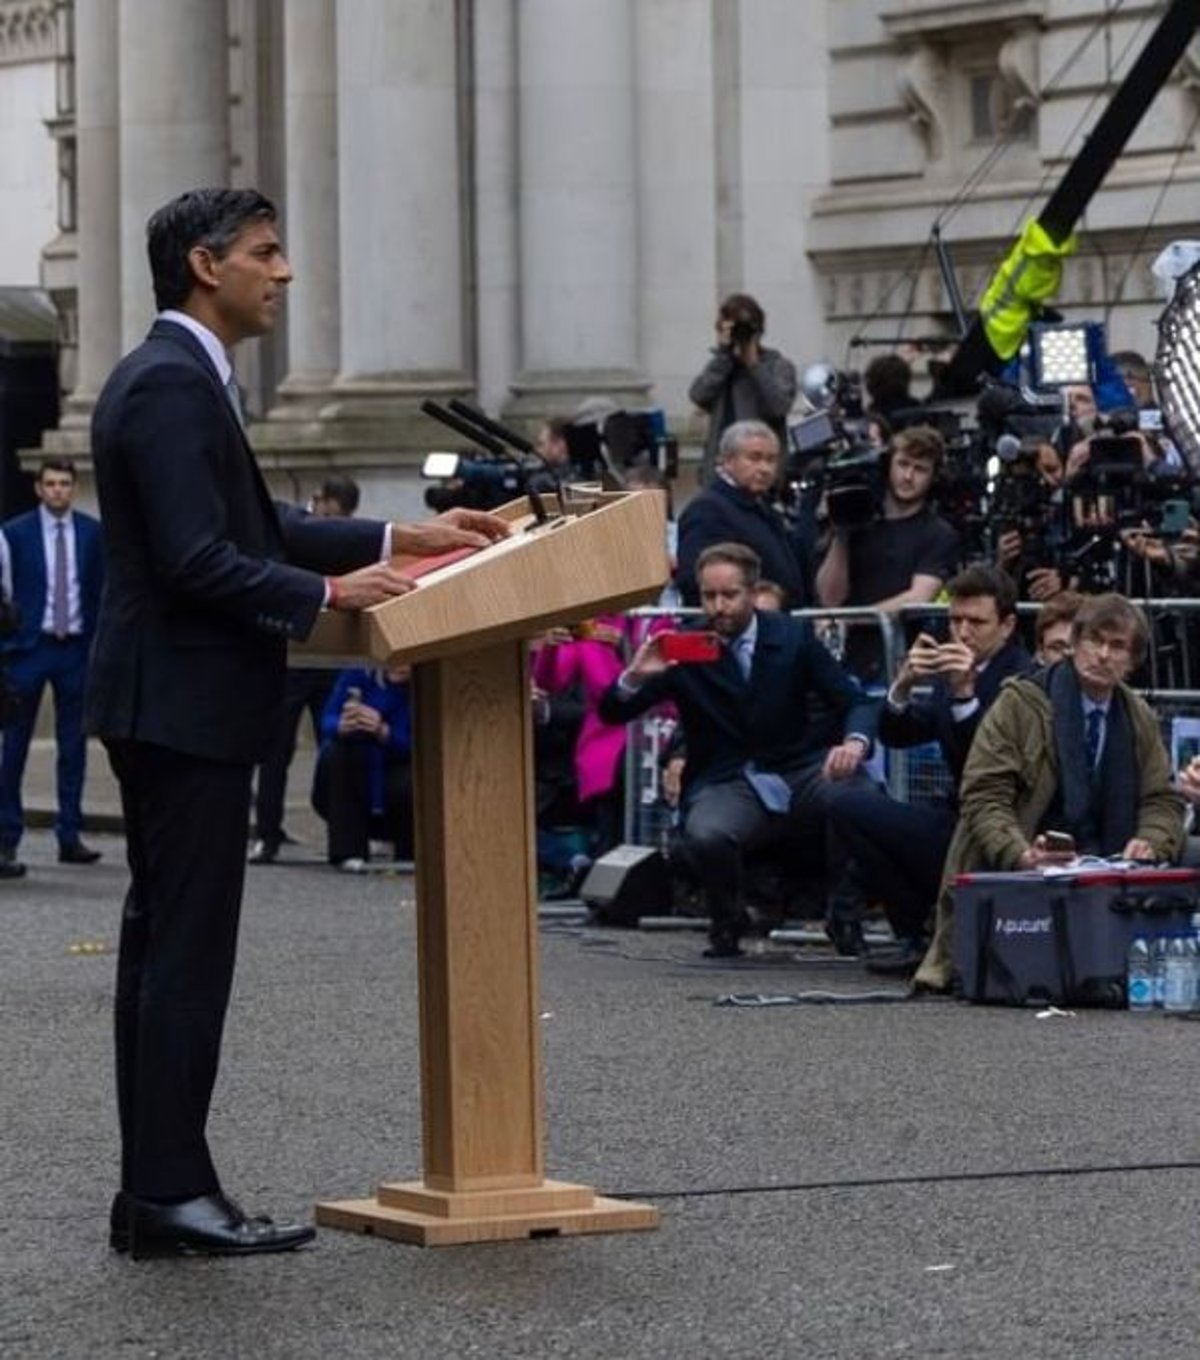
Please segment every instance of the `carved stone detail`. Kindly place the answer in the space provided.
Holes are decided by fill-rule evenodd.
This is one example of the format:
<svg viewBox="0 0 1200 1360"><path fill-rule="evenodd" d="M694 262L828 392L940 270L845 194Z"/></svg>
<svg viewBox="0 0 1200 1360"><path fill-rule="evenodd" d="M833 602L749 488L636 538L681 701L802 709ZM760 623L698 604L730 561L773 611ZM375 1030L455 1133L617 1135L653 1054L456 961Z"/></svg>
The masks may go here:
<svg viewBox="0 0 1200 1360"><path fill-rule="evenodd" d="M56 36L55 5L53 0L0 0L0 66L53 60L56 54Z"/></svg>
<svg viewBox="0 0 1200 1360"><path fill-rule="evenodd" d="M951 117L950 98L950 74L943 56L931 43L921 42L914 49L901 69L898 79L900 97L908 111L909 118L923 138L928 159L932 162L941 159L947 149L946 131Z"/></svg>

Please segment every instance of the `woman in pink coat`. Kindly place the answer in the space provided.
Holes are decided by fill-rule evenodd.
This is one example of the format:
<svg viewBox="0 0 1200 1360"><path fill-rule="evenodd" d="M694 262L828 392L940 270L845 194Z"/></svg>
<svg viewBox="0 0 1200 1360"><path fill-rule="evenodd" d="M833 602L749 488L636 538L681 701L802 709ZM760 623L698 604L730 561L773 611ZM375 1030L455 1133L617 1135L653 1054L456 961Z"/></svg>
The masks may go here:
<svg viewBox="0 0 1200 1360"><path fill-rule="evenodd" d="M576 744L574 758L578 800L595 829L594 857L604 853L620 840L624 753L626 737L624 725L608 726L596 715L600 698L624 667L625 620L619 615L605 615L569 630L551 630L531 661L534 688L553 695L577 685L585 703L585 713Z"/></svg>

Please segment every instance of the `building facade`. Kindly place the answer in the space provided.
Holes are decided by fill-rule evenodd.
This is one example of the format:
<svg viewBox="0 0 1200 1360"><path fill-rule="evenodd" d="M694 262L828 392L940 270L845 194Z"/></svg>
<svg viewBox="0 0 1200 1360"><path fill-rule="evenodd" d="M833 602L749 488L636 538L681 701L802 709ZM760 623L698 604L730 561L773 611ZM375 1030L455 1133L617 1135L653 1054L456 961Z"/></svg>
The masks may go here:
<svg viewBox="0 0 1200 1360"><path fill-rule="evenodd" d="M588 396L659 407L688 444L704 429L685 392L706 358L718 298L733 289L754 292L769 313L769 340L800 363L824 357L857 367L899 338L953 332L948 296L928 246L938 223L969 305L1024 217L1032 214L1165 5L1099 0L165 0L0 0L0 98L18 113L3 135L21 148L0 166L4 199L21 210L2 214L5 273L30 269L31 240L63 319L66 415L48 443L87 458L87 415L108 370L143 335L153 312L142 237L149 212L178 191L202 183L256 184L278 201L294 277L282 330L238 355L260 458L282 494L301 494L333 467L360 477L368 511L416 507L420 456L448 436L418 411L423 398L461 395L518 424L572 411ZM1147 268L1165 241L1194 233L1198 64L1185 61L1091 207L1063 288L1064 311L1108 319L1114 344L1152 351L1157 302ZM947 211L982 164L969 196Z"/></svg>

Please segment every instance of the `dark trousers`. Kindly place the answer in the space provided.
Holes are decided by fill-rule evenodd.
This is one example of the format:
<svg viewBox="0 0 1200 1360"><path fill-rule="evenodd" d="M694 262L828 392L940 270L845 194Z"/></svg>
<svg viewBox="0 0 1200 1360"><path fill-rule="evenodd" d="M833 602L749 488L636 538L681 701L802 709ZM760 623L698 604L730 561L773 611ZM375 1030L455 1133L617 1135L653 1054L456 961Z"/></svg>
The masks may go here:
<svg viewBox="0 0 1200 1360"><path fill-rule="evenodd" d="M122 1187L135 1195L155 1199L184 1198L213 1192L220 1187L204 1136L234 968L246 853L251 767L210 761L135 741L106 742L111 764L120 786L132 880L124 905L117 969L115 1028L117 1093L122 1145Z"/></svg>
<svg viewBox="0 0 1200 1360"><path fill-rule="evenodd" d="M795 835L800 827L824 817L831 801L853 788L870 787L870 780L860 772L847 780L829 781L822 775L823 755L784 775L792 791L791 809L785 814L768 812L743 776L700 787L688 802L683 829L684 854L703 887L713 937L740 930L743 919L743 891L744 861L747 853ZM831 901L839 893L847 868L846 851L836 836L827 833L826 840L826 865Z"/></svg>
<svg viewBox="0 0 1200 1360"><path fill-rule="evenodd" d="M283 837L284 808L288 773L295 751L300 721L306 709L309 714L315 741L319 741L321 716L336 679L337 671L297 668L288 670L284 697L266 754L258 768L254 808L255 836L269 843L280 844Z"/></svg>
<svg viewBox="0 0 1200 1360"><path fill-rule="evenodd" d="M413 777L410 757L380 751L372 741L354 737L334 739L320 754L314 779L312 806L328 824L328 859L335 864L350 858L368 859L370 839L392 841L398 859L411 859L413 852ZM383 755L382 811L373 811L373 769L378 755Z"/></svg>
<svg viewBox="0 0 1200 1360"><path fill-rule="evenodd" d="M4 730L0 774L0 845L12 849L19 843L24 829L21 785L40 702L47 683L52 689L55 707L56 768L58 808L55 829L61 845L78 841L82 827L82 794L86 765L86 741L83 729L83 706L87 664L87 646L82 636L59 640L44 634L31 650L11 654L7 666L8 681L19 699L14 713Z"/></svg>
<svg viewBox="0 0 1200 1360"><path fill-rule="evenodd" d="M928 927L939 892L944 863L957 821L956 812L947 805L929 804L919 805L900 802L874 787L849 790L832 800L828 809L831 822L857 867L860 882L870 895L883 903L894 932L900 937L920 937Z"/></svg>

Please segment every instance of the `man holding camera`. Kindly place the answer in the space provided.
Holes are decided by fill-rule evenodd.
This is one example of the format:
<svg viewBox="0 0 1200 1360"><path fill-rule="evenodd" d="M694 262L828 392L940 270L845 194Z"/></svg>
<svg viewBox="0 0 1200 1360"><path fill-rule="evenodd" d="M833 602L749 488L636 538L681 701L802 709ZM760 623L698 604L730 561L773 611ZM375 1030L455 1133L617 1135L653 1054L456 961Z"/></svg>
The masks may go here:
<svg viewBox="0 0 1200 1360"><path fill-rule="evenodd" d="M733 293L721 301L716 322L716 342L708 361L689 389L689 399L709 415L709 427L699 478L700 487L708 486L717 467L720 439L726 428L737 421L758 420L770 426L782 447L785 437L785 419L796 398L798 383L795 365L780 352L761 344L767 319L761 305L749 294Z"/></svg>
<svg viewBox="0 0 1200 1360"><path fill-rule="evenodd" d="M881 518L868 525L849 529L831 526L827 550L815 577L818 602L826 607L871 606L887 612L932 601L958 565L960 539L954 527L935 513L930 503L935 480L946 455L943 439L933 427L917 426L894 435L887 458ZM875 631L852 630L847 640L847 664L865 681L875 680L881 671L882 651Z"/></svg>
<svg viewBox="0 0 1200 1360"><path fill-rule="evenodd" d="M960 819L948 852L933 940L913 980L917 990L946 992L952 981L954 880L961 872L1030 870L1070 861L1076 853L1156 862L1176 859L1183 845L1182 802L1170 783L1170 767L1155 713L1125 682L1145 655L1149 633L1142 613L1121 595L1110 593L1087 598L1073 620L1071 657L1033 675L1009 680L979 725L964 771L960 793Z"/></svg>

